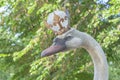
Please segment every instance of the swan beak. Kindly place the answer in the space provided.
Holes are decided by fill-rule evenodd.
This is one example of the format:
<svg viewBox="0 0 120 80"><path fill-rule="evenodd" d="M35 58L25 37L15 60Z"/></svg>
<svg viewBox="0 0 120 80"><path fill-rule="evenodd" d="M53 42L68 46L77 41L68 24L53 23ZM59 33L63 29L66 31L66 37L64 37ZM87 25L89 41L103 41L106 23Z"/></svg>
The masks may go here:
<svg viewBox="0 0 120 80"><path fill-rule="evenodd" d="M43 51L42 50L41 57L49 56L62 51L66 48L64 44L55 44L57 45L53 45Z"/></svg>

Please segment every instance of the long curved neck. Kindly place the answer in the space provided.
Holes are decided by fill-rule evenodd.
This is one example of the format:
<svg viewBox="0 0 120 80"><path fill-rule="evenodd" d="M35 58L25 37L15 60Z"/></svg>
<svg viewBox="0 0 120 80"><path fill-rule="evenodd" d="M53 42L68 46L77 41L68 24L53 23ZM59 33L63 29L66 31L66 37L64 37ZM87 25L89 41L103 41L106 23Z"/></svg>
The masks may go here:
<svg viewBox="0 0 120 80"><path fill-rule="evenodd" d="M89 53L92 58L94 65L94 80L108 80L108 66L107 62L106 57L102 49L95 39L94 39L90 36L86 34L84 34L84 46L83 46Z"/></svg>
<svg viewBox="0 0 120 80"><path fill-rule="evenodd" d="M106 58L102 50L101 50L99 45L96 45L96 47L95 45L93 49L93 47L89 47L89 49L87 46L86 50L88 51L92 58L94 65L94 80L108 80L108 67L107 63Z"/></svg>
<svg viewBox="0 0 120 80"><path fill-rule="evenodd" d="M77 37L81 39L81 45L79 45L86 49L89 53L93 61L94 65L94 80L108 80L108 66L106 57L101 47L97 41L89 35L83 32L81 32L73 28L71 30L72 32L71 33Z"/></svg>

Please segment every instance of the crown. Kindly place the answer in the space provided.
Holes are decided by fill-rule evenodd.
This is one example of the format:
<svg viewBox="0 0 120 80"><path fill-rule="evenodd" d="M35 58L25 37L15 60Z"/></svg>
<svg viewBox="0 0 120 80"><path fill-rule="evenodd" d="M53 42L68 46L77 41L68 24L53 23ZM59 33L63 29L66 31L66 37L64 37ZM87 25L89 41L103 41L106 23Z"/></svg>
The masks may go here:
<svg viewBox="0 0 120 80"><path fill-rule="evenodd" d="M54 31L55 34L60 35L64 33L70 29L69 24L68 16L67 15L64 11L57 10L53 12L48 15L47 21L45 21L45 26L53 31Z"/></svg>

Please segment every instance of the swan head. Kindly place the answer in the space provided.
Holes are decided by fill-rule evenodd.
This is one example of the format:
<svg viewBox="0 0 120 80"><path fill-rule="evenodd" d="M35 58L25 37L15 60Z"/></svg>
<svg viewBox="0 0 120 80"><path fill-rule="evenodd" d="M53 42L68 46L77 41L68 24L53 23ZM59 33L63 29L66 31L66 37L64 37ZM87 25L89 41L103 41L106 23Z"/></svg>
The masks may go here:
<svg viewBox="0 0 120 80"><path fill-rule="evenodd" d="M82 45L82 41L78 35L76 34L78 34L77 30L71 28L70 30L61 35L56 36L53 41L53 44L42 52L41 55L43 57L48 56L61 52L69 50L78 48Z"/></svg>

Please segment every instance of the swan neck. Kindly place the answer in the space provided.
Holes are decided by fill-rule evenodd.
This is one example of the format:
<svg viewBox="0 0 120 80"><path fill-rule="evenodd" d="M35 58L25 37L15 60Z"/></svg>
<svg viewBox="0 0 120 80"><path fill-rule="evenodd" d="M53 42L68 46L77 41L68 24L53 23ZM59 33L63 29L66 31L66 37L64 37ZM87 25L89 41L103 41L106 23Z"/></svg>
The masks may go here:
<svg viewBox="0 0 120 80"><path fill-rule="evenodd" d="M86 49L89 53L92 58L94 65L94 80L108 80L108 66L107 62L106 57L102 49L99 44L95 41L90 41L86 48ZM96 43L93 43L94 42Z"/></svg>

